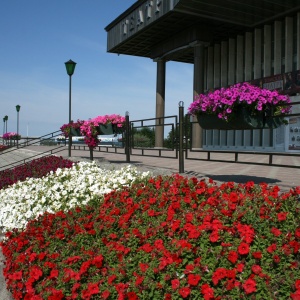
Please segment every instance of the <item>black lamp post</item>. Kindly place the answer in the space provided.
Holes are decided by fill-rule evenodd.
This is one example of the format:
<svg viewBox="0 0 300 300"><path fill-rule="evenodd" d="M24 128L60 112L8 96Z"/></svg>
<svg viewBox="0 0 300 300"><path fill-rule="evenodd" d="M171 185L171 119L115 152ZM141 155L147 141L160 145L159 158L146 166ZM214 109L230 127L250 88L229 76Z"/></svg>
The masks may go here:
<svg viewBox="0 0 300 300"><path fill-rule="evenodd" d="M21 106L20 105L16 105L17 117L17 149L18 147L18 142L19 138L18 140L19 130L19 113Z"/></svg>
<svg viewBox="0 0 300 300"><path fill-rule="evenodd" d="M7 115L3 118L5 118L6 124L6 134L7 132L7 126L8 120L8 116Z"/></svg>
<svg viewBox="0 0 300 300"><path fill-rule="evenodd" d="M67 73L69 76L69 123L71 123L71 78L73 74L75 69L76 63L70 59L69 61L65 62L66 69ZM68 151L68 155L70 158L71 154L71 147L72 139L72 135L70 132L69 136Z"/></svg>

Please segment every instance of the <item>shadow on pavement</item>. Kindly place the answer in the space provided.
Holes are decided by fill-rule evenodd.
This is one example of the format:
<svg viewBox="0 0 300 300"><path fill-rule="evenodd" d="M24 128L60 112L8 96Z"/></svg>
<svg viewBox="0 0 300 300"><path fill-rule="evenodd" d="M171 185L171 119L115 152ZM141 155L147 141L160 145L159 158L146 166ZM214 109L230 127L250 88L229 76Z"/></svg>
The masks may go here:
<svg viewBox="0 0 300 300"><path fill-rule="evenodd" d="M277 184L282 181L281 180L263 177L254 176L244 175L211 175L208 174L204 175L216 181L220 181L225 182L232 181L238 183L245 183L249 181L253 181L255 184L262 183L272 184L276 183Z"/></svg>

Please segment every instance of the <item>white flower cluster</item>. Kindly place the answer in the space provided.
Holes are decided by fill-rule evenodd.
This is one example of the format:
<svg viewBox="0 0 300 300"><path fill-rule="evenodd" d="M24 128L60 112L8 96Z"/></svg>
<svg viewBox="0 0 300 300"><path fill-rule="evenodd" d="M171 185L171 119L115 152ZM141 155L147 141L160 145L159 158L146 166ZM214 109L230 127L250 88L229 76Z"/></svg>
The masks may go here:
<svg viewBox="0 0 300 300"><path fill-rule="evenodd" d="M67 168L59 169L42 178L29 178L25 181L17 183L5 189L0 190L0 230L7 231L16 228L24 228L29 220L37 217L47 211L53 213L62 210L67 210L75 206L87 204L90 200L101 201L104 194L126 185L129 186L136 180L145 178L150 175L149 172L140 172L135 168L129 165L119 170L112 170L102 169L93 162L80 162L71 168Z"/></svg>

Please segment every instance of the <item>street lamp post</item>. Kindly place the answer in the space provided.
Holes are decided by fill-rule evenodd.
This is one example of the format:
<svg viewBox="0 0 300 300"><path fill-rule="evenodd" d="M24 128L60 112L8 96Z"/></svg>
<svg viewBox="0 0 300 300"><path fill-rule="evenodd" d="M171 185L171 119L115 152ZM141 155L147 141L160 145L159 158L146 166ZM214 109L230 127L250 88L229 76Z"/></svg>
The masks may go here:
<svg viewBox="0 0 300 300"><path fill-rule="evenodd" d="M65 62L66 69L67 73L69 76L69 125L71 122L71 78L73 74L75 69L76 63L70 59L69 61ZM70 132L69 136L68 151L68 156L71 157L71 149L72 139L72 135Z"/></svg>
<svg viewBox="0 0 300 300"><path fill-rule="evenodd" d="M3 123L4 121L3 128L3 136L5 133L5 120L6 120L4 116L3 119Z"/></svg>
<svg viewBox="0 0 300 300"><path fill-rule="evenodd" d="M17 117L17 149L18 147L18 142L19 128L19 113L21 106L20 105L16 105Z"/></svg>
<svg viewBox="0 0 300 300"><path fill-rule="evenodd" d="M8 116L7 115L3 118L5 118L6 124L6 134L7 132L7 126L8 120Z"/></svg>

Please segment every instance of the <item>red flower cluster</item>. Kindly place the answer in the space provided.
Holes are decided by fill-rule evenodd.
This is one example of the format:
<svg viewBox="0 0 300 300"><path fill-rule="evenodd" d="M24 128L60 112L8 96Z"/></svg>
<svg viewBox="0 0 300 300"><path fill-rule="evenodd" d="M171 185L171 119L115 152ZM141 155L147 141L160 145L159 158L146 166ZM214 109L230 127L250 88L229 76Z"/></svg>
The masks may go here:
<svg viewBox="0 0 300 300"><path fill-rule="evenodd" d="M30 161L30 162L12 169L5 170L0 172L0 190L15 183L19 181L23 181L27 178L33 177L36 178L40 178L46 175L51 171L55 171L59 168L71 168L75 162L68 160L61 157L53 156L44 157Z"/></svg>
<svg viewBox="0 0 300 300"><path fill-rule="evenodd" d="M30 222L24 231L15 231L7 234L7 240L1 243L6 260L4 271L8 287L12 292L15 299L180 299L238 299L248 297L260 297L262 292L265 299L285 299L289 293L292 299L299 299L300 292L299 261L300 239L300 204L296 191L279 194L278 188L261 184L257 186L250 182L244 185L240 184L225 183L218 186L212 181L199 181L195 178L189 179L177 175L170 177L158 177L106 195L103 204L93 207L87 206L53 214L47 213Z"/></svg>
<svg viewBox="0 0 300 300"><path fill-rule="evenodd" d="M5 150L9 148L8 146L4 145L0 145L0 152Z"/></svg>

